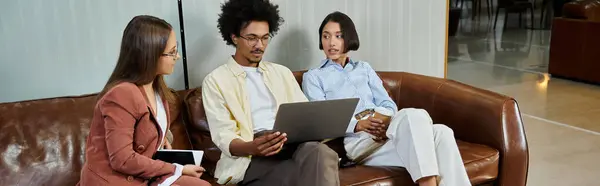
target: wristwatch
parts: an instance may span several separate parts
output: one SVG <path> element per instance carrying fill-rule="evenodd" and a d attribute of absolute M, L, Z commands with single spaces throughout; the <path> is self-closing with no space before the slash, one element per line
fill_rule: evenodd
<path fill-rule="evenodd" d="M 373 114 L 374 113 L 374 109 L 367 109 L 363 111 L 362 111 L 359 113 L 355 114 L 355 116 L 354 116 L 357 120 L 361 120 L 365 117 Z"/>

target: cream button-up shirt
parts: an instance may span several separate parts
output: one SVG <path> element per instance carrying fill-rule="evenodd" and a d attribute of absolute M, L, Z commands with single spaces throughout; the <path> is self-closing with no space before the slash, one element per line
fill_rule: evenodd
<path fill-rule="evenodd" d="M 236 139 L 240 139 L 244 141 L 253 141 L 253 127 L 251 112 L 251 108 L 246 87 L 246 73 L 238 63 L 231 56 L 227 63 L 217 68 L 205 77 L 202 87 L 202 92 L 203 102 L 210 131 L 213 141 L 222 152 L 221 157 L 216 166 L 215 175 L 219 184 L 236 184 L 243 180 L 246 171 L 251 161 L 251 157 L 243 157 L 233 156 L 229 150 L 229 146 L 232 140 Z M 308 101 L 301 89 L 293 74 L 287 67 L 269 62 L 263 61 L 258 64 L 258 69 L 263 75 L 263 79 L 266 86 L 274 97 L 278 108 L 280 104 L 294 102 L 303 102 Z"/>

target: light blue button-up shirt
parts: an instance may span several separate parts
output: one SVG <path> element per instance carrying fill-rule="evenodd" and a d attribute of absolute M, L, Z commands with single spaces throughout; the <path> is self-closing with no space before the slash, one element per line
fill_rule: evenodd
<path fill-rule="evenodd" d="M 393 111 L 397 111 L 397 106 L 389 96 L 385 88 L 381 79 L 367 62 L 349 60 L 347 64 L 343 67 L 331 60 L 325 59 L 318 68 L 311 69 L 303 75 L 303 81 L 302 85 L 304 93 L 310 101 L 329 100 L 336 99 L 355 98 L 359 98 L 360 100 L 355 111 L 355 114 L 368 109 L 373 109 L 377 107 L 384 107 Z M 358 121 L 353 116 L 347 130 L 347 133 L 353 133 L 356 125 Z"/>

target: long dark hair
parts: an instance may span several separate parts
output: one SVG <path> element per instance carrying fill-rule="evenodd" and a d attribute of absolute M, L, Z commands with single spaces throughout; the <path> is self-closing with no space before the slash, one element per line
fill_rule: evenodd
<path fill-rule="evenodd" d="M 153 89 L 157 91 L 163 98 L 171 103 L 176 97 L 171 93 L 164 80 L 162 75 L 157 75 L 158 62 L 161 56 L 164 51 L 172 29 L 171 25 L 165 21 L 156 17 L 145 15 L 141 15 L 133 18 L 126 27 L 123 33 L 119 57 L 114 70 L 108 81 L 102 91 L 98 96 L 98 100 L 109 90 L 116 85 L 123 82 L 128 82 L 140 86 L 153 82 Z"/>

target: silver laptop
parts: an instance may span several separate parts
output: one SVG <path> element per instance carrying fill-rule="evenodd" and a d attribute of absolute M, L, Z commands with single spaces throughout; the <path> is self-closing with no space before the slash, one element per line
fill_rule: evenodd
<path fill-rule="evenodd" d="M 273 131 L 278 131 L 287 134 L 287 143 L 292 143 L 312 141 L 320 141 L 322 140 L 343 137 L 359 101 L 359 98 L 352 98 L 348 99 L 342 99 L 321 101 L 303 102 L 281 104 L 277 113 L 274 126 Z"/>

